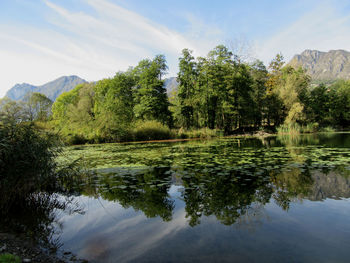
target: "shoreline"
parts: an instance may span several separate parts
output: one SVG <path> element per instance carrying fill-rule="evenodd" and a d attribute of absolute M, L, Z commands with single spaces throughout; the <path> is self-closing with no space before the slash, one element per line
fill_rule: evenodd
<path fill-rule="evenodd" d="M 222 138 L 236 138 L 234 137 L 240 138 L 244 137 L 249 138 L 247 137 L 256 138 L 264 138 L 272 136 L 276 136 L 279 134 L 275 133 L 259 132 L 251 133 L 253 132 L 249 132 L 245 133 L 235 134 L 223 136 L 214 136 L 202 137 L 190 138 L 186 138 L 180 139 L 182 138 L 168 139 L 162 139 L 135 141 L 115 142 L 93 143 L 78 144 L 66 145 L 68 147 L 87 145 L 109 144 L 131 144 L 152 143 L 160 143 L 165 142 L 163 143 L 170 142 L 168 143 L 175 142 L 197 141 L 199 140 L 208 140 Z"/>

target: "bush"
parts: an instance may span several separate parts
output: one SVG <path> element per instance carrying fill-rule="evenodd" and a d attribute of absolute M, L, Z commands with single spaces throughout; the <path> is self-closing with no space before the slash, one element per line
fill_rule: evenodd
<path fill-rule="evenodd" d="M 173 138 L 173 135 L 170 129 L 166 126 L 157 121 L 153 120 L 154 121 L 145 121 L 136 123 L 135 127 L 133 131 L 135 140 L 139 141 L 146 140 L 160 140 L 169 139 Z"/>
<path fill-rule="evenodd" d="M 67 145 L 75 145 L 84 144 L 88 142 L 88 141 L 83 135 L 75 134 L 70 134 L 63 137 L 64 141 Z"/>
<path fill-rule="evenodd" d="M 56 136 L 46 133 L 42 133 L 35 128 L 33 124 L 19 123 L 3 118 L 0 122 L 0 190 L 2 196 L 0 202 L 0 207 L 1 213 L 6 213 L 6 209 L 17 201 L 27 197 L 31 193 L 38 191 L 42 191 L 47 188 L 53 187 L 56 182 L 55 177 L 58 166 L 57 167 L 56 158 L 61 151 Z"/>

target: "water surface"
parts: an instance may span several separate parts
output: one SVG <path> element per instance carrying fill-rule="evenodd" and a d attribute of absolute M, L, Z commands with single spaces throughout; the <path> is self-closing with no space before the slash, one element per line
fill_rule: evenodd
<path fill-rule="evenodd" d="M 168 143 L 107 144 L 103 145 L 75 146 L 67 148 L 67 156 L 72 159 L 82 158 L 84 165 L 92 174 L 83 176 L 73 183 L 67 181 L 67 188 L 71 188 L 74 201 L 78 203 L 84 212 L 58 215 L 58 223 L 52 238 L 59 239 L 64 250 L 68 250 L 92 262 L 316 262 L 349 262 L 350 250 L 350 134 L 335 134 L 327 134 L 274 137 L 262 139 L 227 138 L 212 140 Z"/>

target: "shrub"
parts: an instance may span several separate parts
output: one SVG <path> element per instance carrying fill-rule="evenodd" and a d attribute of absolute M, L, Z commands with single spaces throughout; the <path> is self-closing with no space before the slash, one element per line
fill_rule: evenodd
<path fill-rule="evenodd" d="M 135 140 L 139 141 L 142 140 L 158 140 L 169 139 L 173 137 L 173 135 L 170 129 L 165 125 L 164 125 L 157 121 L 153 120 L 154 121 L 144 121 L 136 123 L 135 127 L 133 131 Z"/>
<path fill-rule="evenodd" d="M 33 124 L 19 123 L 3 118 L 0 122 L 0 190 L 2 196 L 0 202 L 0 207 L 1 213 L 6 212 L 7 208 L 17 201 L 27 197 L 31 193 L 37 191 L 41 191 L 52 186 L 56 183 L 55 176 L 58 167 L 55 159 L 61 151 L 56 136 L 46 133 L 42 133 L 35 128 Z"/>

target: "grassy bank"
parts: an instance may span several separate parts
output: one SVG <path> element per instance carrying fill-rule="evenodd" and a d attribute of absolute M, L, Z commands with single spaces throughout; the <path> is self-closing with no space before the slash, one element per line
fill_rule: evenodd
<path fill-rule="evenodd" d="M 334 128 L 329 126 L 325 127 L 320 127 L 318 123 L 311 123 L 304 125 L 300 125 L 296 123 L 292 123 L 294 124 L 286 124 L 282 125 L 277 128 L 277 133 L 280 134 L 298 134 L 307 133 L 326 132 L 335 132 L 337 129 Z"/>
<path fill-rule="evenodd" d="M 53 121 L 51 122 L 37 122 L 36 126 L 41 129 L 57 133 L 66 145 L 94 144 L 101 143 L 132 142 L 163 140 L 190 139 L 207 139 L 224 136 L 223 131 L 218 129 L 212 129 L 206 128 L 186 130 L 181 128 L 179 129 L 171 129 L 167 126 L 157 121 L 140 121 L 129 127 L 121 127 L 97 132 L 93 127 L 75 127 L 73 126 L 69 129 L 60 129 L 58 124 Z M 305 133 L 328 132 L 334 132 L 338 130 L 331 127 L 321 127 L 316 123 L 311 123 L 304 125 L 294 123 L 289 125 L 282 125 L 276 128 L 270 127 L 261 128 L 257 129 L 253 127 L 247 127 L 244 129 L 238 129 L 232 132 L 232 136 L 262 136 L 274 134 L 287 134 L 295 135 Z"/>
<path fill-rule="evenodd" d="M 79 127 L 72 127 L 69 129 L 61 128 L 53 121 L 49 122 L 37 122 L 36 127 L 40 129 L 53 132 L 59 135 L 60 137 L 66 145 L 93 144 L 98 143 L 121 142 L 131 142 L 142 141 L 159 140 L 182 139 L 189 139 L 200 138 L 204 139 L 217 137 L 223 135 L 220 130 L 207 128 L 187 130 L 181 129 L 171 129 L 167 126 L 157 121 L 150 121 L 136 122 L 133 126 L 127 127 L 120 127 L 113 129 L 96 131 L 93 127 L 89 128 Z"/>

